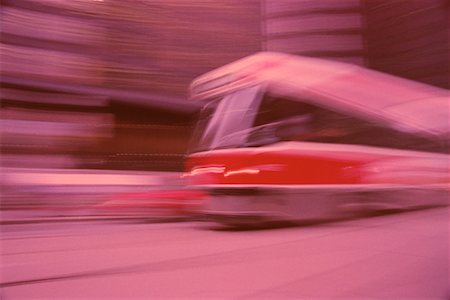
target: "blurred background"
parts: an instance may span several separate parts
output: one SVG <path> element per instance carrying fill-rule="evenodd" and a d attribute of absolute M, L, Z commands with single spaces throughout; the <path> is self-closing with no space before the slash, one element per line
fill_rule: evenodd
<path fill-rule="evenodd" d="M 180 172 L 200 105 L 187 99 L 187 88 L 193 78 L 212 69 L 261 50 L 276 51 L 349 62 L 448 89 L 449 55 L 448 30 L 449 2 L 444 0 L 284 0 L 225 0 L 221 1 L 141 0 L 2 0 L 1 5 L 1 152 L 3 208 L 7 207 L 8 199 L 28 190 L 30 195 L 58 185 L 85 186 L 87 181 L 91 185 L 119 185 L 105 175 L 120 174 L 122 185 L 145 185 L 133 175 L 151 176 L 134 171 L 156 172 Z M 65 178 L 60 174 L 91 174 L 78 183 L 75 176 Z"/>
<path fill-rule="evenodd" d="M 449 0 L 33 0 L 1 0 L 0 21 L 0 194 L 0 299 L 335 299 L 438 299 L 449 299 L 449 210 L 444 208 L 293 228 L 252 231 L 225 231 L 208 225 L 192 213 L 208 195 L 184 188 L 181 173 L 200 105 L 188 99 L 187 87 L 195 77 L 222 65 L 259 51 L 274 51 L 343 61 L 448 89 L 449 85 Z M 152 224 L 152 216 L 179 220 L 186 222 Z"/>

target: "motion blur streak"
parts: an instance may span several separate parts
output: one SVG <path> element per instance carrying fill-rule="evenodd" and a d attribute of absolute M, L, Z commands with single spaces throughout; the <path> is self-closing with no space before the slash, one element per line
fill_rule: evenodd
<path fill-rule="evenodd" d="M 0 149 L 1 299 L 271 299 L 367 299 L 448 299 L 448 208 L 449 191 L 449 94 L 448 1 L 442 0 L 189 0 L 2 0 L 0 14 Z"/>

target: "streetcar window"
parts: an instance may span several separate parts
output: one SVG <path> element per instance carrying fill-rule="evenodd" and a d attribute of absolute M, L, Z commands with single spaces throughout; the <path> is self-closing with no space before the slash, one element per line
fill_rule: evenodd
<path fill-rule="evenodd" d="M 348 115 L 313 105 L 283 98 L 277 98 L 266 96 L 262 102 L 247 140 L 246 146 L 250 147 L 265 145 L 281 141 L 305 141 L 342 144 L 354 144 L 390 148 L 394 148 L 438 152 L 448 152 L 446 146 L 426 138 L 391 128 L 386 125 Z"/>
<path fill-rule="evenodd" d="M 258 85 L 233 92 L 220 99 L 208 104 L 202 111 L 194 139 L 196 146 L 192 147 L 194 152 L 215 149 L 233 148 L 242 146 L 246 139 L 245 131 L 251 127 L 261 100 L 261 89 Z"/>
<path fill-rule="evenodd" d="M 386 124 L 364 119 L 303 102 L 281 97 L 274 97 L 267 95 L 260 97 L 260 88 L 254 87 L 238 91 L 208 103 L 201 113 L 197 128 L 194 134 L 192 151 L 196 152 L 217 149 L 264 146 L 284 141 L 305 141 L 325 143 L 366 145 L 387 148 L 393 148 L 448 153 L 447 145 L 410 133 L 393 128 Z"/>
<path fill-rule="evenodd" d="M 206 137 L 204 136 L 205 130 L 210 122 L 213 115 L 221 99 L 217 97 L 217 99 L 212 100 L 205 105 L 200 112 L 197 123 L 195 127 L 191 141 L 189 152 L 195 152 L 207 150 L 212 141 L 212 136 Z"/>

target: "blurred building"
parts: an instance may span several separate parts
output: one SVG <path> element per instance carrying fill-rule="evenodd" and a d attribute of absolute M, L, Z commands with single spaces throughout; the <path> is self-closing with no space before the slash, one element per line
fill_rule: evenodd
<path fill-rule="evenodd" d="M 345 61 L 435 85 L 448 88 L 448 28 L 449 6 L 446 0 L 252 0 L 194 1 L 172 0 L 3 0 L 0 12 L 1 48 L 2 164 L 6 166 L 180 170 L 199 106 L 186 100 L 186 88 L 193 78 L 207 71 L 252 53 L 263 50 L 278 51 Z"/>
<path fill-rule="evenodd" d="M 192 78 L 217 66 L 260 50 L 259 2 L 230 0 L 189 3 L 185 1 L 55 0 L 4 0 L 2 4 L 1 16 L 2 124 L 2 166 L 55 167 L 84 167 L 130 169 L 180 170 L 199 106 L 186 101 L 186 89 Z"/>
<path fill-rule="evenodd" d="M 381 71 L 449 89 L 449 76 L 449 45 L 450 33 L 449 29 L 450 9 L 450 2 L 445 0 L 399 0 L 395 1 L 365 0 L 363 4 L 366 22 L 366 35 L 368 66 Z"/>
<path fill-rule="evenodd" d="M 366 65 L 367 61 L 364 31 L 365 26 L 364 13 L 364 8 L 360 0 L 321 0 L 317 1 L 309 0 L 290 0 L 286 1 L 268 0 L 262 0 L 262 16 L 264 41 L 263 48 L 270 51 L 284 52 L 301 55 L 318 57 L 348 62 L 360 65 Z"/>
<path fill-rule="evenodd" d="M 450 3 L 444 0 L 282 0 L 262 0 L 263 46 L 264 50 L 285 52 L 302 55 L 326 58 L 353 63 L 388 73 L 442 87 L 449 88 L 449 34 L 448 25 Z"/>

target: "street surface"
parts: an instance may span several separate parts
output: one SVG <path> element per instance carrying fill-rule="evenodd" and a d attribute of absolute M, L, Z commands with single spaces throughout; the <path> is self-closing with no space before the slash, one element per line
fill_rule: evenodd
<path fill-rule="evenodd" d="M 1 241 L 1 300 L 28 299 L 449 299 L 449 208 L 436 208 L 426 210 L 308 226 L 248 231 L 226 230 L 208 222 L 150 223 L 138 221 L 98 221 L 3 225 Z"/>

